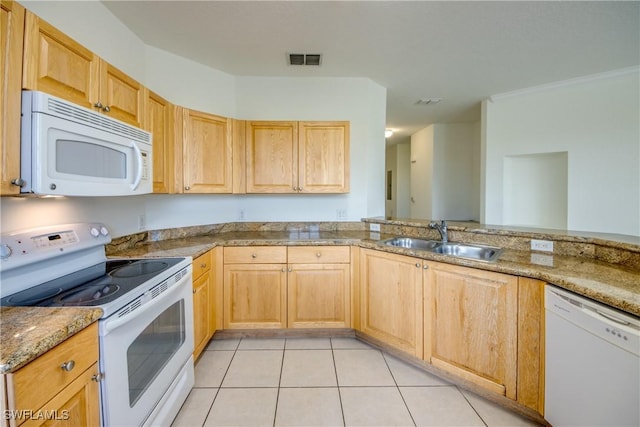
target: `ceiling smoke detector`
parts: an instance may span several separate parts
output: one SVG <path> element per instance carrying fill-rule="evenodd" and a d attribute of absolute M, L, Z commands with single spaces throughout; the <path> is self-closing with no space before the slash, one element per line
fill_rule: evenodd
<path fill-rule="evenodd" d="M 415 102 L 414 106 L 415 105 L 433 105 L 438 103 L 443 100 L 441 99 L 443 98 L 422 98 Z"/>
<path fill-rule="evenodd" d="M 316 66 L 320 66 L 322 59 L 322 54 L 314 54 L 292 53 L 288 54 L 288 59 L 289 65 L 297 65 Z"/>

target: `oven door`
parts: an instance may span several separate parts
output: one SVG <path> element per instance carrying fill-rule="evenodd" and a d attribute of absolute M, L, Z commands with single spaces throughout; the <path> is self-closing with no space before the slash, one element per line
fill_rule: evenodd
<path fill-rule="evenodd" d="M 102 406 L 102 420 L 104 426 L 141 426 L 172 386 L 178 375 L 184 372 L 184 366 L 189 365 L 191 378 L 193 378 L 191 357 L 193 350 L 193 307 L 191 285 L 191 274 L 187 274 L 178 282 L 145 304 L 132 310 L 127 315 L 117 317 L 122 310 L 101 321 L 100 328 L 100 363 L 104 377 L 101 388 Z M 141 298 L 143 300 L 154 293 L 153 288 Z"/>

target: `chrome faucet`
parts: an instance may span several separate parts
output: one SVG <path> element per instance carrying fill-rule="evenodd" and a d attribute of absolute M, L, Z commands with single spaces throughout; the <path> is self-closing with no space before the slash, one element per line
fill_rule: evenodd
<path fill-rule="evenodd" d="M 439 224 L 435 221 L 430 222 L 429 224 L 429 228 L 433 229 L 437 229 L 441 235 L 442 243 L 447 243 L 448 241 L 448 231 L 447 224 L 445 220 L 442 220 L 440 224 Z"/>

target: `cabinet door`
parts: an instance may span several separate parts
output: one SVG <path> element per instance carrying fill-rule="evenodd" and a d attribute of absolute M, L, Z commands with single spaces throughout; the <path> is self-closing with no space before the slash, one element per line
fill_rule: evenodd
<path fill-rule="evenodd" d="M 12 184 L 13 179 L 20 179 L 20 132 L 22 57 L 25 9 L 16 2 L 3 0 L 0 4 L 1 21 L 0 25 L 1 43 L 0 66 L 1 71 L 0 78 L 0 118 L 3 124 L 0 130 L 0 151 L 1 155 L 0 168 L 0 195 L 12 195 L 19 194 L 20 187 Z"/>
<path fill-rule="evenodd" d="M 226 118 L 192 110 L 184 109 L 183 144 L 183 159 L 184 193 L 232 193 L 232 143 L 228 129 L 228 122 Z"/>
<path fill-rule="evenodd" d="M 425 306 L 424 311 L 426 316 L 425 347 L 425 359 L 434 365 L 500 394 L 515 399 L 516 391 L 517 354 L 517 312 L 518 282 L 516 277 L 503 274 L 438 263 L 429 263 L 425 275 Z"/>
<path fill-rule="evenodd" d="M 27 12 L 26 19 L 24 50 L 23 88 L 42 91 L 67 100 L 86 108 L 94 108 L 94 103 L 99 101 L 99 58 L 92 52 L 32 13 Z"/>
<path fill-rule="evenodd" d="M 174 187 L 173 182 L 174 156 L 174 128 L 173 124 L 174 118 L 174 106 L 166 100 L 153 92 L 148 91 L 146 102 L 146 112 L 145 129 L 152 133 L 153 143 L 153 193 L 171 193 Z"/>
<path fill-rule="evenodd" d="M 299 127 L 299 191 L 306 193 L 349 193 L 349 122 L 300 122 Z"/>
<path fill-rule="evenodd" d="M 298 149 L 297 122 L 254 122 L 246 123 L 246 193 L 294 193 L 298 191 L 298 171 L 297 167 Z"/>
<path fill-rule="evenodd" d="M 317 264 L 293 264 L 289 266 L 290 271 L 288 277 L 288 328 L 325 328 L 329 327 L 344 328 L 350 327 L 350 264 Z"/>
<path fill-rule="evenodd" d="M 209 327 L 213 314 L 210 309 L 210 278 L 208 273 L 207 273 L 194 280 L 193 287 L 193 301 L 194 323 L 194 359 L 198 357 L 210 339 L 209 332 Z"/>
<path fill-rule="evenodd" d="M 123 121 L 136 127 L 142 128 L 144 119 L 145 89 L 141 84 L 105 61 L 101 61 L 100 68 L 100 101 L 103 106 L 101 111 L 116 119 Z"/>
<path fill-rule="evenodd" d="M 43 406 L 40 410 L 42 414 L 47 414 L 54 419 L 50 420 L 44 419 L 31 419 L 22 424 L 23 427 L 50 426 L 100 426 L 99 383 L 94 379 L 98 374 L 98 364 L 96 363 L 54 397 L 53 399 Z"/>
<path fill-rule="evenodd" d="M 259 328 L 286 328 L 286 264 L 226 264 L 224 268 L 224 296 L 225 300 L 224 313 L 224 329 Z"/>
<path fill-rule="evenodd" d="M 360 259 L 361 328 L 363 332 L 410 354 L 418 357 L 422 357 L 423 341 L 422 288 L 422 264 L 420 260 L 408 257 L 371 250 L 361 250 Z"/>

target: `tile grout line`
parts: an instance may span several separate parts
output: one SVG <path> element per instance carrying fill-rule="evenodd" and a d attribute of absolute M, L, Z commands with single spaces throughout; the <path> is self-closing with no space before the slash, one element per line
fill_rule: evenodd
<path fill-rule="evenodd" d="M 237 351 L 240 344 L 241 339 L 233 352 L 233 354 L 228 364 L 224 374 L 217 389 L 216 393 L 207 413 L 204 420 L 202 427 L 206 426 L 206 422 L 211 413 L 213 407 L 222 387 L 222 385 L 235 356 Z M 211 344 L 211 339 L 207 345 L 207 346 Z M 215 350 L 210 350 L 213 351 Z"/>
<path fill-rule="evenodd" d="M 334 348 L 333 343 L 333 339 L 330 338 L 330 344 L 333 364 L 334 370 L 334 374 L 336 377 L 336 388 L 337 388 L 340 405 L 341 414 L 342 416 L 343 426 L 346 426 L 346 421 L 344 413 L 344 409 L 342 399 L 339 381 L 337 373 L 337 368 L 335 358 Z"/>
<path fill-rule="evenodd" d="M 469 400 L 465 394 L 460 390 L 458 386 L 455 386 L 458 391 L 476 414 L 480 419 L 484 425 L 486 427 L 488 427 L 488 424 L 480 414 Z"/>
<path fill-rule="evenodd" d="M 392 370 L 389 365 L 389 363 L 386 357 L 385 358 L 385 353 L 380 350 L 378 351 L 380 351 L 386 366 L 394 382 L 396 390 L 397 390 L 400 395 L 404 405 L 406 409 L 409 414 L 414 426 L 418 426 L 409 407 L 408 406 L 403 394 L 402 393 L 395 377 Z"/>
<path fill-rule="evenodd" d="M 280 373 L 278 382 L 276 399 L 273 418 L 273 427 L 275 427 L 276 423 L 280 393 L 282 378 L 283 371 L 284 361 L 286 346 L 286 339 L 287 341 L 286 337 L 284 340 L 282 352 L 282 356 L 280 369 Z"/>

